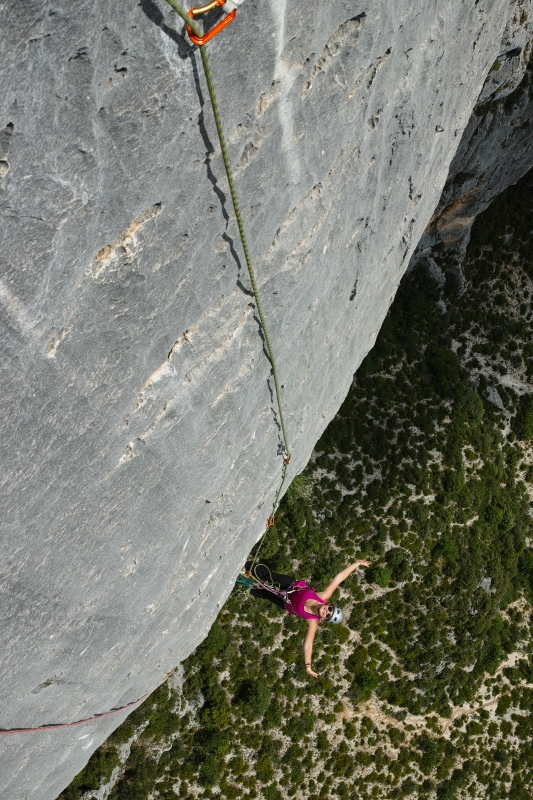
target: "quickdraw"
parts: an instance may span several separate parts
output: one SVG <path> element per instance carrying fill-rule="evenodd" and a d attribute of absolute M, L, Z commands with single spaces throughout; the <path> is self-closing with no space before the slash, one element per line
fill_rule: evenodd
<path fill-rule="evenodd" d="M 226 17 L 224 17 L 213 29 L 202 36 L 196 35 L 189 24 L 186 25 L 188 34 L 192 42 L 198 46 L 202 46 L 209 42 L 234 20 L 236 16 L 236 8 L 233 8 Z M 188 15 L 193 19 L 200 15 L 208 12 L 218 7 L 222 7 L 226 5 L 226 0 L 215 0 L 205 6 L 197 8 L 191 8 Z"/>

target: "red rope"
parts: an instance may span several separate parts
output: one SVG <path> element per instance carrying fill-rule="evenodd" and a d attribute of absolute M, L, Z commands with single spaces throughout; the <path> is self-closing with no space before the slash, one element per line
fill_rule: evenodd
<path fill-rule="evenodd" d="M 110 711 L 94 715 L 88 718 L 69 723 L 61 723 L 45 725 L 36 728 L 0 729 L 0 735 L 7 735 L 29 733 L 55 730 L 77 726 L 99 720 L 106 717 L 119 713 L 139 704 L 148 697 L 151 692 L 147 692 L 137 700 L 119 708 L 113 709 Z M 171 675 L 175 668 L 167 673 L 159 685 L 160 685 Z"/>

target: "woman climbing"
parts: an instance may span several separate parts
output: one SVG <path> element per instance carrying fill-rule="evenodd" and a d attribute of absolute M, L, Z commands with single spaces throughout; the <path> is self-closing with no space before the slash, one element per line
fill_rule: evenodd
<path fill-rule="evenodd" d="M 344 615 L 342 609 L 332 603 L 328 602 L 335 591 L 346 578 L 361 566 L 369 567 L 371 562 L 366 560 L 359 560 L 339 572 L 323 591 L 317 592 L 305 581 L 301 581 L 289 576 L 273 573 L 263 564 L 253 565 L 253 561 L 248 561 L 245 566 L 245 572 L 256 584 L 250 591 L 253 596 L 270 601 L 280 608 L 308 620 L 308 629 L 304 639 L 304 657 L 306 672 L 317 679 L 317 673 L 312 670 L 312 647 L 319 623 L 325 621 L 334 624 L 342 622 Z"/>

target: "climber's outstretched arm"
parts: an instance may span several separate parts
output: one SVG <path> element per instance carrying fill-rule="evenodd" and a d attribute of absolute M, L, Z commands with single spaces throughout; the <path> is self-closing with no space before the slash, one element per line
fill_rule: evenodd
<path fill-rule="evenodd" d="M 319 620 L 317 619 L 310 619 L 308 622 L 308 629 L 305 636 L 304 643 L 304 657 L 306 672 L 317 679 L 318 675 L 312 669 L 312 651 L 315 635 L 318 628 Z"/>
<path fill-rule="evenodd" d="M 329 600 L 335 591 L 346 578 L 356 570 L 359 566 L 370 566 L 370 562 L 366 560 L 361 560 L 352 564 L 337 574 L 327 587 L 322 591 L 316 594 L 327 602 Z"/>

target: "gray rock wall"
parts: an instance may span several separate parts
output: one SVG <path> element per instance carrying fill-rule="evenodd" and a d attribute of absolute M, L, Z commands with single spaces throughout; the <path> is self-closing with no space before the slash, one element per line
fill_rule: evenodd
<path fill-rule="evenodd" d="M 420 241 L 413 263 L 431 257 L 432 247 L 442 243 L 448 252 L 448 258 L 455 256 L 459 268 L 469 241 L 471 229 L 477 215 L 486 209 L 494 197 L 519 180 L 533 165 L 533 65 L 532 61 L 533 29 L 533 0 L 514 0 L 510 4 L 498 56 L 491 68 L 451 165 L 448 177 L 440 200 L 429 225 Z"/>
<path fill-rule="evenodd" d="M 236 230 L 198 53 L 183 36 L 183 23 L 162 1 L 78 0 L 24 4 L 11 0 L 2 4 L 0 135 L 2 446 L 0 458 L 2 494 L 0 672 L 0 728 L 32 727 L 81 719 L 131 702 L 153 687 L 203 639 L 250 547 L 263 532 L 282 469 L 271 382 Z M 500 46 L 510 0 L 398 2 L 350 0 L 249 0 L 210 49 L 223 117 L 282 383 L 292 453 L 291 478 L 305 466 L 315 442 L 344 399 L 354 370 L 372 345 L 407 264 L 437 204 L 457 147 Z M 74 728 L 0 737 L 0 796 L 9 800 L 55 798 L 124 715 Z"/>

